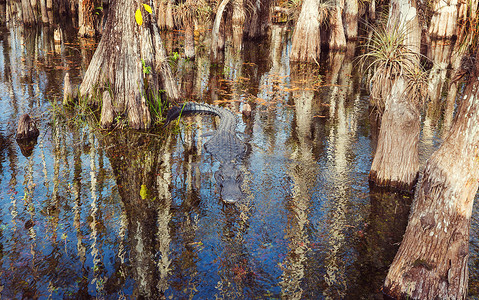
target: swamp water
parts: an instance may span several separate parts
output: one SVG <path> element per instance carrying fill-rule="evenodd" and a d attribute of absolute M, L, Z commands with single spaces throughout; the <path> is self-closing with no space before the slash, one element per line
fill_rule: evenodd
<path fill-rule="evenodd" d="M 372 117 L 353 56 L 354 44 L 347 53 L 332 55 L 316 69 L 293 68 L 289 63 L 288 31 L 282 27 L 273 27 L 270 39 L 263 44 L 246 44 L 242 55 L 235 54 L 227 47 L 223 64 L 212 64 L 207 53 L 199 54 L 195 62 L 173 61 L 182 91 L 200 101 L 221 104 L 238 113 L 247 100 L 253 105 L 253 116 L 240 120 L 238 130 L 251 148 L 240 168 L 243 174 L 245 198 L 234 205 L 224 205 L 219 198 L 214 177 L 219 165 L 202 148 L 208 133 L 216 128 L 219 121 L 210 116 L 189 116 L 175 134 L 99 130 L 82 116 L 68 111 L 58 114 L 65 72 L 69 70 L 74 84 L 79 84 L 94 51 L 95 42 L 72 40 L 55 45 L 52 31 L 45 29 L 2 29 L 0 37 L 0 286 L 2 298 L 105 299 L 146 298 L 193 299 L 279 299 L 373 299 L 381 296 L 380 289 L 406 226 L 410 200 L 406 197 L 370 191 L 367 178 L 378 133 L 370 121 Z M 16 123 L 22 113 L 29 113 L 36 121 L 41 133 L 32 152 L 23 154 L 15 140 Z M 440 125 L 440 118 L 426 117 L 420 147 L 422 164 L 439 145 L 444 129 Z M 471 231 L 470 298 L 479 295 L 478 223 L 475 212 Z M 177 40 L 164 40 L 171 54 Z"/>

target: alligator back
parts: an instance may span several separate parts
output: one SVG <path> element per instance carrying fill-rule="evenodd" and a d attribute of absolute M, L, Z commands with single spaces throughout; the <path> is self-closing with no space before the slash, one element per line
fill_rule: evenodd
<path fill-rule="evenodd" d="M 223 118 L 224 113 L 224 109 L 214 106 L 208 104 L 191 102 L 187 102 L 180 106 L 175 106 L 169 109 L 165 123 L 164 127 L 165 126 L 174 120 L 184 115 L 199 114 L 209 114 L 216 115 Z"/>

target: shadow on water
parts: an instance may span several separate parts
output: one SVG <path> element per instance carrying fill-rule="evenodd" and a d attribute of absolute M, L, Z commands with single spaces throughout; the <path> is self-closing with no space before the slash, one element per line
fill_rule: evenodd
<path fill-rule="evenodd" d="M 319 66 L 289 65 L 290 32 L 285 26 L 273 26 L 265 43 L 244 43 L 244 52 L 238 52 L 225 40 L 224 64 L 210 62 L 208 51 L 198 51 L 195 61 L 178 60 L 173 66 L 185 96 L 229 108 L 238 115 L 240 136 L 251 148 L 240 167 L 245 198 L 232 206 L 221 202 L 214 176 L 219 164 L 202 148 L 210 133 L 217 128 L 218 120 L 210 116 L 191 116 L 180 122 L 178 134 L 99 130 L 85 115 L 73 110 L 63 110 L 59 105 L 64 75 L 68 70 L 74 85 L 79 83 L 93 52 L 95 41 L 74 39 L 65 34 L 63 42 L 55 43 L 52 29 L 2 29 L 0 36 L 0 102 L 0 168 L 0 291 L 5 298 L 111 298 L 210 299 L 214 298 L 369 299 L 381 296 L 380 288 L 405 229 L 411 198 L 369 189 L 368 175 L 376 140 L 378 118 L 369 111 L 369 103 L 354 61 L 356 44 L 349 44 L 346 53 L 329 53 Z M 24 156 L 15 141 L 15 124 L 22 113 L 29 113 L 38 124 L 40 135 L 29 156 Z M 438 126 L 426 126 L 420 146 L 423 163 L 439 143 Z M 477 295 L 477 225 L 474 220 L 471 231 L 471 295 Z M 171 53 L 178 50 L 178 41 L 172 36 L 165 40 Z M 251 105 L 251 116 L 239 117 L 246 104 Z M 439 119 L 435 115 L 429 117 L 431 125 Z"/>

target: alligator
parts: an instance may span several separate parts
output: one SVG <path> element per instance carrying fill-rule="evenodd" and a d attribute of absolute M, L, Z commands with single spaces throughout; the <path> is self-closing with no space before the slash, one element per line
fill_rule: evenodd
<path fill-rule="evenodd" d="M 243 183 L 243 178 L 242 174 L 238 168 L 247 152 L 248 147 L 237 135 L 236 129 L 237 121 L 235 114 L 231 111 L 220 107 L 201 103 L 187 102 L 180 106 L 171 107 L 168 112 L 164 127 L 172 121 L 184 115 L 199 114 L 208 114 L 220 117 L 220 122 L 219 126 L 215 132 L 211 134 L 211 138 L 204 145 L 205 150 L 216 160 L 220 163 L 219 168 L 214 175 L 221 199 L 227 203 L 234 203 L 245 197 L 241 187 Z"/>

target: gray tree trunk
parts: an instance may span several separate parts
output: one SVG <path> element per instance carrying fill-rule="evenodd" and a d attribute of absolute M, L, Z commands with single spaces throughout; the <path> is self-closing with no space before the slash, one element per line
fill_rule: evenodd
<path fill-rule="evenodd" d="M 430 158 L 425 168 L 422 181 L 416 194 L 412 211 L 403 241 L 389 270 L 384 286 L 384 293 L 396 298 L 423 299 L 465 299 L 467 295 L 468 279 L 469 235 L 470 221 L 474 199 L 479 185 L 479 147 L 479 85 L 477 72 L 469 83 L 452 128 L 442 145 Z"/>

